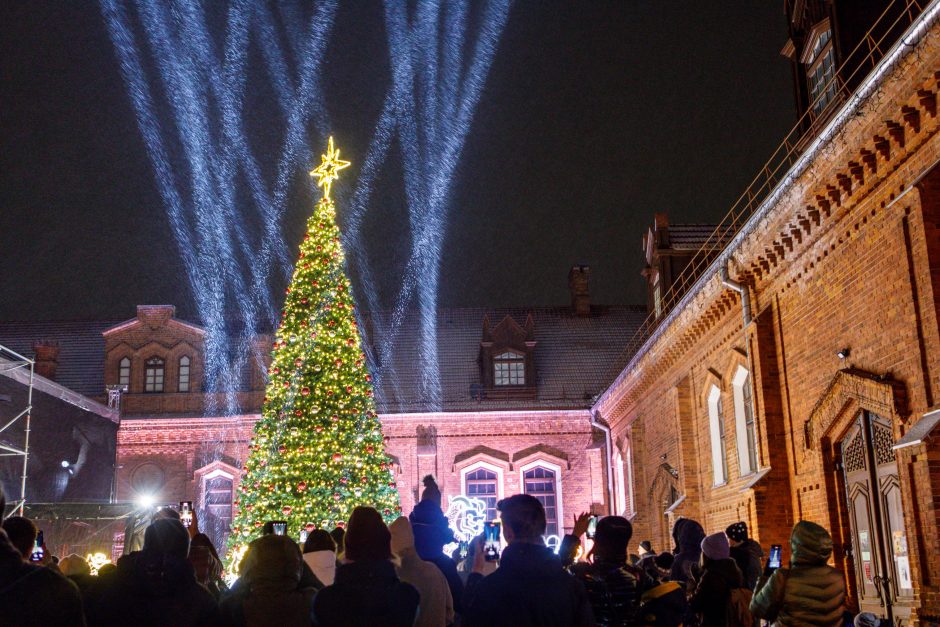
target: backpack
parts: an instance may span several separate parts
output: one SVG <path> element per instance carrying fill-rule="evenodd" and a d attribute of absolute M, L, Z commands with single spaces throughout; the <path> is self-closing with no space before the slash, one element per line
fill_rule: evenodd
<path fill-rule="evenodd" d="M 755 623 L 754 619 L 749 609 L 750 602 L 752 597 L 752 592 L 745 588 L 737 588 L 730 591 L 727 616 L 729 627 L 752 627 Z"/>

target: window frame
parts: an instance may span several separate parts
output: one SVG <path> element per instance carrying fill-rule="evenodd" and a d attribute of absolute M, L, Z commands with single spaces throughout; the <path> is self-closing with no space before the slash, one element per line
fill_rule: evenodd
<path fill-rule="evenodd" d="M 526 494 L 526 472 L 533 470 L 540 467 L 554 474 L 555 520 L 556 530 L 555 534 L 549 533 L 547 525 L 545 536 L 556 535 L 560 538 L 564 535 L 564 514 L 562 504 L 562 482 L 561 477 L 562 469 L 560 465 L 553 463 L 542 458 L 538 458 L 520 467 L 519 474 L 521 493 Z"/>
<path fill-rule="evenodd" d="M 177 385 L 177 392 L 184 393 L 190 392 L 192 388 L 191 383 L 191 376 L 192 360 L 189 355 L 183 355 L 178 358 Z M 185 381 L 184 378 L 184 368 L 185 370 Z M 182 362 L 186 360 L 185 364 Z"/>
<path fill-rule="evenodd" d="M 132 360 L 127 356 L 123 356 L 118 363 L 118 385 L 124 386 L 128 386 L 130 385 L 132 370 Z"/>
<path fill-rule="evenodd" d="M 166 366 L 166 359 L 155 355 L 146 360 L 144 366 L 144 384 L 143 389 L 145 393 L 163 393 L 165 390 Z M 153 370 L 153 382 L 149 381 L 151 374 Z"/>
<path fill-rule="evenodd" d="M 493 381 L 494 387 L 506 388 L 509 387 L 521 387 L 526 385 L 526 365 L 525 355 L 510 349 L 508 349 L 493 357 Z M 505 380 L 507 382 L 501 382 L 500 369 L 501 364 L 508 367 Z"/>
<path fill-rule="evenodd" d="M 469 498 L 479 498 L 478 496 L 468 494 L 467 475 L 481 469 L 496 473 L 496 503 L 503 498 L 503 493 L 504 475 L 503 470 L 500 466 L 484 461 L 477 461 L 461 469 L 460 473 L 461 479 L 461 494 Z M 494 502 L 494 507 L 492 508 L 495 513 L 493 520 L 497 519 L 499 515 Z M 487 507 L 487 512 L 491 509 Z"/>
<path fill-rule="evenodd" d="M 709 427 L 713 472 L 714 487 L 725 485 L 728 481 L 727 455 L 726 440 L 721 392 L 720 388 L 712 383 L 708 396 Z"/>
<path fill-rule="evenodd" d="M 757 450 L 756 418 L 754 414 L 753 397 L 751 390 L 751 375 L 748 369 L 743 366 L 739 365 L 732 379 L 732 387 L 735 417 L 735 429 L 740 475 L 745 476 L 750 475 L 758 471 L 759 465 Z"/>
<path fill-rule="evenodd" d="M 822 116 L 832 103 L 838 99 L 839 86 L 835 55 L 833 35 L 829 19 L 827 18 L 812 27 L 806 41 L 800 60 L 805 67 L 805 73 L 807 84 L 808 107 L 814 118 Z M 818 81 L 814 80 L 822 67 L 822 73 Z M 821 47 L 817 47 L 824 37 L 828 38 Z"/>

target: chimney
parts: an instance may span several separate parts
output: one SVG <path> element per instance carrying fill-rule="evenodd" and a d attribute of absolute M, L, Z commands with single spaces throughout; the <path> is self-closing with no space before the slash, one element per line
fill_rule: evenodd
<path fill-rule="evenodd" d="M 58 360 L 60 349 L 58 341 L 49 340 L 39 340 L 33 343 L 33 348 L 35 355 L 35 373 L 51 380 L 55 379 L 58 364 Z"/>
<path fill-rule="evenodd" d="M 571 306 L 574 313 L 579 316 L 589 316 L 591 312 L 589 285 L 590 268 L 586 265 L 575 265 L 570 269 L 568 277 L 568 283 L 571 296 Z"/>

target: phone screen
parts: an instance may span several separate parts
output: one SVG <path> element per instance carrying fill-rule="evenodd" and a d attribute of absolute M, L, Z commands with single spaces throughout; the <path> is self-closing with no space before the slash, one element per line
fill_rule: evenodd
<path fill-rule="evenodd" d="M 287 526 L 287 522 L 281 521 L 272 521 L 272 527 L 274 535 L 279 535 L 281 536 L 286 535 Z"/>
<path fill-rule="evenodd" d="M 500 553 L 500 539 L 501 523 L 497 521 L 487 521 L 484 525 L 484 557 L 486 561 L 498 561 Z"/>
<path fill-rule="evenodd" d="M 586 537 L 589 539 L 594 539 L 595 535 L 598 518 L 596 515 L 590 518 L 586 532 Z"/>
<path fill-rule="evenodd" d="M 466 541 L 460 541 L 459 546 L 459 554 L 461 559 L 465 559 L 469 552 L 469 543 Z"/>
<path fill-rule="evenodd" d="M 44 536 L 42 531 L 40 530 L 37 535 L 33 550 L 30 556 L 30 562 L 39 562 L 43 560 L 44 556 Z"/>
<path fill-rule="evenodd" d="M 179 505 L 180 519 L 183 526 L 187 528 L 192 527 L 193 517 L 192 501 L 180 501 Z"/>
<path fill-rule="evenodd" d="M 782 564 L 781 563 L 782 545 L 776 544 L 771 546 L 770 551 L 768 562 L 768 567 L 774 569 L 780 568 Z"/>
<path fill-rule="evenodd" d="M 306 529 L 302 529 L 299 534 L 299 540 L 301 544 L 305 543 L 309 535 L 309 533 Z"/>

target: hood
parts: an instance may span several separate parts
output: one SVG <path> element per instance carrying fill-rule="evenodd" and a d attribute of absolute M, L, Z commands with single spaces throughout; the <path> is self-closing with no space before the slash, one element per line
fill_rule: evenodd
<path fill-rule="evenodd" d="M 833 552 L 833 544 L 832 539 L 827 530 L 818 524 L 808 521 L 801 521 L 795 525 L 790 538 L 791 556 L 791 563 L 795 565 L 817 565 L 826 563 Z"/>
<path fill-rule="evenodd" d="M 411 525 L 407 518 L 403 517 L 399 517 L 389 525 L 389 530 L 391 534 L 391 544 L 392 552 L 396 554 L 400 554 L 405 550 L 414 548 L 415 544 L 415 540 Z"/>
<path fill-rule="evenodd" d="M 726 581 L 729 587 L 734 588 L 743 586 L 743 577 L 735 561 L 730 558 L 725 559 L 713 560 L 708 560 L 705 570 L 710 575 L 720 577 Z"/>
<path fill-rule="evenodd" d="M 673 531 L 679 552 L 697 555 L 701 554 L 701 543 L 705 538 L 705 534 L 701 525 L 696 521 L 689 519 L 682 519 L 677 522 Z"/>
<path fill-rule="evenodd" d="M 524 543 L 514 543 L 506 547 L 501 556 L 499 569 L 514 577 L 538 577 L 551 575 L 562 571 L 561 563 L 557 555 L 550 549 L 543 545 Z"/>
<path fill-rule="evenodd" d="M 303 560 L 298 546 L 286 536 L 266 535 L 252 541 L 241 566 L 242 576 L 251 587 L 264 586 L 291 590 L 295 589 L 300 581 L 303 570 Z"/>
<path fill-rule="evenodd" d="M 426 500 L 418 503 L 410 515 L 409 520 L 412 526 L 415 548 L 422 559 L 429 559 L 433 556 L 441 554 L 443 545 L 454 542 L 454 536 L 447 519 L 439 507 L 432 500 Z"/>
<path fill-rule="evenodd" d="M 760 561 L 763 557 L 763 551 L 760 545 L 754 540 L 749 538 L 740 545 L 734 549 L 734 551 L 744 553 L 753 557 Z"/>

